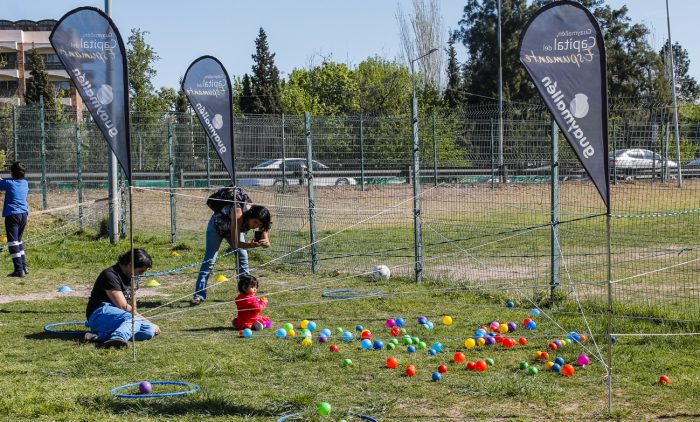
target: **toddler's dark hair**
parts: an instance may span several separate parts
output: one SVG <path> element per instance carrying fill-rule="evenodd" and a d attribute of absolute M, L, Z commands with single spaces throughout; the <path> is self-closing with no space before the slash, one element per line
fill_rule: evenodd
<path fill-rule="evenodd" d="M 25 178 L 26 170 L 26 166 L 19 162 L 13 162 L 13 163 L 10 168 L 12 177 L 14 179 L 23 179 Z"/>
<path fill-rule="evenodd" d="M 258 280 L 254 276 L 246 274 L 242 274 L 239 276 L 238 287 L 238 291 L 242 294 L 246 294 L 248 289 L 252 287 L 258 288 Z"/>

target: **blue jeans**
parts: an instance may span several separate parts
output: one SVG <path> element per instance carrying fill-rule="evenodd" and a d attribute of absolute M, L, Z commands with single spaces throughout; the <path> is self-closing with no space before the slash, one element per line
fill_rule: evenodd
<path fill-rule="evenodd" d="M 212 216 L 209 221 L 206 231 L 205 254 L 199 272 L 195 286 L 194 298 L 207 299 L 206 287 L 211 273 L 217 258 L 219 249 L 224 238 L 221 237 L 215 229 L 214 216 Z M 237 252 L 239 272 L 243 274 L 249 274 L 248 255 L 247 250 L 242 248 L 238 248 Z M 245 237 L 244 233 L 240 233 L 239 241 L 245 242 Z"/>
<path fill-rule="evenodd" d="M 120 339 L 127 341 L 131 340 L 132 324 L 132 317 L 131 313 L 118 308 L 112 304 L 107 302 L 103 302 L 102 306 L 94 311 L 90 316 L 86 324 L 90 329 L 90 331 L 97 334 L 100 342 L 110 339 Z M 155 336 L 155 329 L 151 323 L 145 321 L 139 317 L 134 318 L 134 337 L 136 341 L 149 340 Z"/>

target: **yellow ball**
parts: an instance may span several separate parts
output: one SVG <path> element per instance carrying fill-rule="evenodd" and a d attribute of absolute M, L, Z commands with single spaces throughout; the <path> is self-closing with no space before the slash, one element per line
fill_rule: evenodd
<path fill-rule="evenodd" d="M 464 345 L 467 349 L 471 349 L 475 347 L 476 343 L 473 338 L 468 338 L 464 341 Z"/>
<path fill-rule="evenodd" d="M 1 237 L 0 238 L 0 242 L 5 243 L 7 243 L 8 239 L 7 236 L 3 236 Z"/>
<path fill-rule="evenodd" d="M 562 347 L 566 346 L 567 342 L 564 340 L 559 341 L 561 342 Z"/>
<path fill-rule="evenodd" d="M 549 371 L 551 371 L 551 369 L 554 364 L 554 362 L 553 361 L 549 361 L 545 363 L 545 369 Z"/>
<path fill-rule="evenodd" d="M 534 359 L 540 359 L 541 357 L 542 352 L 540 351 L 536 351 L 534 354 Z"/>
<path fill-rule="evenodd" d="M 181 255 L 176 251 L 171 251 L 170 256 L 174 257 L 178 257 Z"/>
<path fill-rule="evenodd" d="M 485 342 L 485 339 L 482 337 L 480 337 L 479 339 L 478 337 L 477 344 L 480 346 L 484 346 Z"/>
<path fill-rule="evenodd" d="M 498 330 L 501 334 L 505 334 L 509 332 L 508 325 L 505 323 L 501 323 Z"/>
<path fill-rule="evenodd" d="M 305 329 L 308 327 L 308 323 L 309 321 L 305 319 L 306 320 L 302 320 L 300 324 L 300 328 Z"/>
<path fill-rule="evenodd" d="M 291 330 L 288 330 L 287 333 L 288 336 L 293 337 L 297 334 L 295 332 L 292 328 Z"/>
<path fill-rule="evenodd" d="M 442 319 L 443 324 L 448 326 L 452 324 L 453 322 L 453 320 L 451 316 L 444 316 Z"/>
<path fill-rule="evenodd" d="M 310 347 L 312 345 L 312 341 L 311 339 L 307 337 L 302 340 L 301 345 L 304 347 Z"/>

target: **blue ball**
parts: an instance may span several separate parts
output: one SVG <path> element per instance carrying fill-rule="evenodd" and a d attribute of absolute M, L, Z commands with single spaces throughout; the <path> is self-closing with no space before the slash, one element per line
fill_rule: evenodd
<path fill-rule="evenodd" d="M 277 329 L 276 334 L 278 338 L 283 338 L 287 336 L 286 330 L 282 328 L 278 328 L 280 329 Z"/>
<path fill-rule="evenodd" d="M 244 338 L 248 338 L 252 337 L 252 330 L 248 328 L 245 328 L 242 332 L 242 334 Z"/>
<path fill-rule="evenodd" d="M 560 372 L 561 370 L 561 365 L 560 365 L 556 363 L 552 365 L 551 370 L 554 372 Z"/>
<path fill-rule="evenodd" d="M 371 340 L 367 339 L 363 339 L 361 342 L 361 348 L 365 350 L 368 350 L 372 348 L 372 344 Z"/>
<path fill-rule="evenodd" d="M 355 328 L 357 332 L 361 332 L 364 329 L 362 325 L 357 325 Z"/>
<path fill-rule="evenodd" d="M 432 348 L 428 350 L 428 354 L 432 356 L 436 355 L 438 352 L 434 349 Z"/>
<path fill-rule="evenodd" d="M 405 324 L 405 320 L 402 318 L 396 318 L 395 322 L 397 327 L 403 327 Z"/>
<path fill-rule="evenodd" d="M 351 332 L 347 331 L 345 331 L 342 335 L 342 339 L 347 342 L 352 341 L 353 337 L 353 335 Z"/>
<path fill-rule="evenodd" d="M 507 303 L 506 301 L 506 307 L 509 308 L 513 308 L 515 305 L 512 301 L 508 301 Z"/>
<path fill-rule="evenodd" d="M 332 333 L 330 329 L 326 328 L 322 329 L 324 330 L 321 330 L 321 334 L 325 335 L 328 338 L 330 338 Z"/>
<path fill-rule="evenodd" d="M 443 348 L 443 345 L 439 342 L 434 342 L 432 346 L 432 348 L 436 350 L 438 352 L 442 352 Z"/>
<path fill-rule="evenodd" d="M 531 311 L 531 315 L 533 316 L 537 316 L 540 315 L 540 310 L 538 309 L 532 309 Z"/>
<path fill-rule="evenodd" d="M 617 341 L 615 336 L 611 335 L 610 337 L 612 344 L 615 344 L 616 342 Z"/>
<path fill-rule="evenodd" d="M 433 322 L 429 321 L 426 322 L 427 327 L 426 328 L 430 329 L 428 330 L 432 330 L 434 329 L 434 325 Z"/>
<path fill-rule="evenodd" d="M 565 362 L 563 358 L 561 357 L 557 357 L 554 362 L 559 365 L 562 366 L 563 366 Z"/>
<path fill-rule="evenodd" d="M 418 323 L 419 325 L 423 325 L 423 324 L 427 323 L 428 319 L 426 317 L 422 316 L 418 318 Z"/>
<path fill-rule="evenodd" d="M 477 338 L 480 337 L 484 337 L 486 335 L 486 331 L 483 329 L 479 328 L 478 330 L 477 328 L 475 335 Z"/>
<path fill-rule="evenodd" d="M 307 325 L 307 329 L 310 331 L 312 331 L 316 329 L 316 323 L 313 321 L 309 321 Z"/>
<path fill-rule="evenodd" d="M 485 344 L 488 345 L 492 345 L 496 344 L 496 340 L 495 337 L 491 336 L 487 336 L 486 338 L 485 336 Z"/>
<path fill-rule="evenodd" d="M 534 321 L 529 321 L 526 327 L 528 330 L 532 330 L 536 329 L 537 325 Z"/>
<path fill-rule="evenodd" d="M 432 380 L 436 382 L 441 380 L 442 378 L 441 374 L 437 371 L 432 373 Z"/>
<path fill-rule="evenodd" d="M 411 345 L 410 344 L 407 348 L 407 352 L 410 353 L 415 353 L 416 351 L 416 350 L 415 346 Z"/>
<path fill-rule="evenodd" d="M 384 348 L 384 343 L 380 340 L 375 340 L 373 343 L 373 348 L 376 350 L 380 350 Z"/>

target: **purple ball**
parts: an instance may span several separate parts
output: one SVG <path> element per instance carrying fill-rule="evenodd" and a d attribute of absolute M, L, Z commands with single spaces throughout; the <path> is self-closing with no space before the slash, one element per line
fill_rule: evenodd
<path fill-rule="evenodd" d="M 496 342 L 495 337 L 490 336 L 486 336 L 488 337 L 485 337 L 485 344 L 488 345 L 492 345 L 496 344 Z"/>
<path fill-rule="evenodd" d="M 387 328 L 392 328 L 396 325 L 396 321 L 393 319 L 388 319 L 385 324 Z"/>
<path fill-rule="evenodd" d="M 553 343 L 557 345 L 557 348 L 561 348 L 562 346 L 561 341 L 557 340 L 553 341 Z"/>
<path fill-rule="evenodd" d="M 422 316 L 418 318 L 418 324 L 421 325 L 426 324 L 428 320 L 426 317 Z"/>
<path fill-rule="evenodd" d="M 148 394 L 152 393 L 152 387 L 151 383 L 147 381 L 144 381 L 139 383 L 139 392 L 142 394 Z"/>
<path fill-rule="evenodd" d="M 517 325 L 513 322 L 509 322 L 507 323 L 508 327 L 508 331 L 510 332 L 513 332 L 517 330 Z"/>
<path fill-rule="evenodd" d="M 266 328 L 270 328 L 271 326 L 271 321 L 269 320 L 265 320 L 264 323 L 264 327 Z"/>
<path fill-rule="evenodd" d="M 319 334 L 317 338 L 319 343 L 324 343 L 328 341 L 328 337 L 327 336 L 323 334 Z"/>

